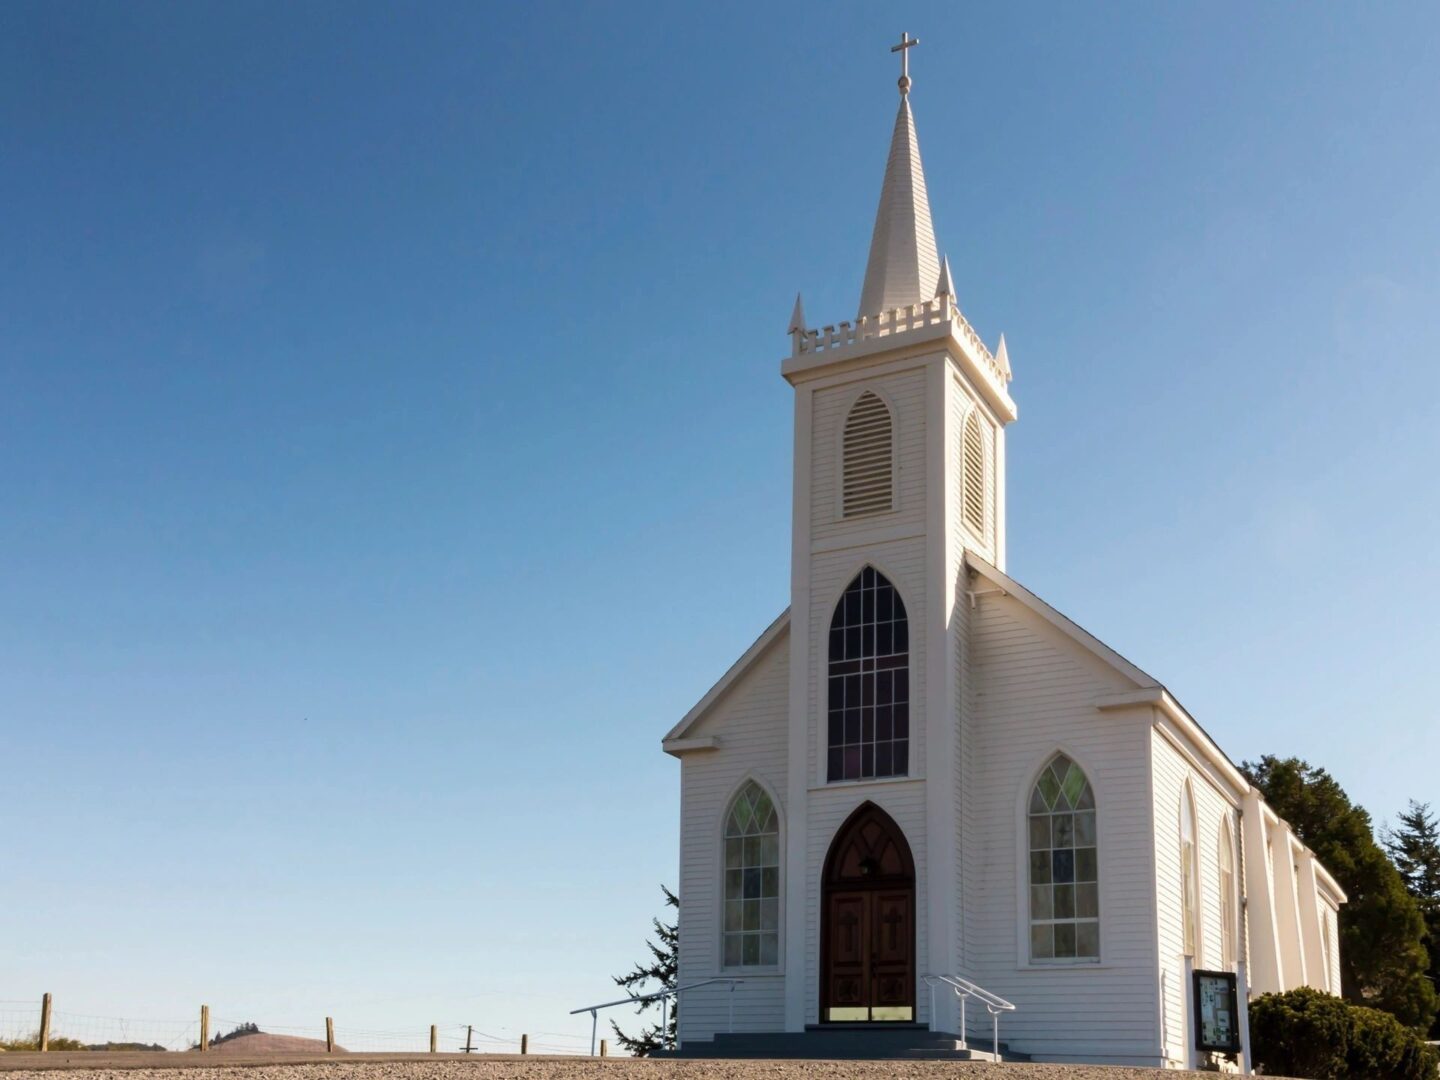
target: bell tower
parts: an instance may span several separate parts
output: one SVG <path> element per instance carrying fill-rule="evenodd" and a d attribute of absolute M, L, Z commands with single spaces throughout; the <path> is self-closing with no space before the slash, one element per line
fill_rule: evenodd
<path fill-rule="evenodd" d="M 791 349 L 780 370 L 795 391 L 792 562 L 784 951 L 787 1030 L 822 1021 L 821 886 L 817 873 L 838 827 L 867 799 L 886 811 L 915 853 L 915 971 L 947 974 L 961 969 L 960 757 L 963 751 L 964 558 L 967 551 L 1004 569 L 1004 435 L 1018 413 L 1008 391 L 1011 374 L 1003 337 L 992 352 L 961 314 L 949 262 L 938 253 L 910 95 L 909 50 L 919 42 L 906 34 L 892 50 L 901 55 L 900 95 L 856 318 L 811 329 L 798 295 L 789 327 Z M 903 610 L 905 649 L 894 626 L 871 629 L 868 593 L 889 612 Z M 928 1004 L 920 994 L 914 1019 L 926 1020 Z M 859 619 L 860 629 L 846 612 L 853 596 Z"/>

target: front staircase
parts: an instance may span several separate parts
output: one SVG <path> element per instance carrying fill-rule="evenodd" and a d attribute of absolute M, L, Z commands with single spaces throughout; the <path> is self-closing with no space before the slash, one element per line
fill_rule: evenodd
<path fill-rule="evenodd" d="M 997 1052 L 988 1039 L 969 1038 L 962 1050 L 962 1039 L 953 1033 L 931 1031 L 921 1024 L 842 1024 L 810 1025 L 802 1032 L 718 1033 L 711 1042 L 693 1041 L 683 1043 L 678 1049 L 656 1052 L 655 1057 L 704 1058 L 847 1060 L 907 1059 L 1005 1061 L 1029 1061 L 1029 1056 L 1011 1050 L 1003 1040 Z"/>

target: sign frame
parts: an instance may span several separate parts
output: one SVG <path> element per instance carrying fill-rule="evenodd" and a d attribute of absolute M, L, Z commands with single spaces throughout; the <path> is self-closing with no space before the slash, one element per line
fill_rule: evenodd
<path fill-rule="evenodd" d="M 1243 1049 L 1241 1043 L 1238 980 L 1236 972 L 1197 970 L 1192 971 L 1191 995 L 1193 1004 L 1193 1023 L 1194 1045 L 1198 1051 L 1237 1054 Z M 1218 991 L 1225 1006 L 1229 1010 L 1231 1040 L 1223 1043 L 1217 1041 L 1207 1029 L 1203 1006 L 1207 987 L 1212 997 Z"/>

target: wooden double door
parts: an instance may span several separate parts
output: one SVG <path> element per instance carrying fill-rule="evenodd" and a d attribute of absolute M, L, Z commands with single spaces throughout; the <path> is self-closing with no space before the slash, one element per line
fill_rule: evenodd
<path fill-rule="evenodd" d="M 913 860 L 903 835 L 891 817 L 868 802 L 855 811 L 838 832 L 827 857 L 822 882 L 821 1017 L 824 1022 L 905 1022 L 914 1020 L 917 976 L 915 961 L 915 890 Z"/>

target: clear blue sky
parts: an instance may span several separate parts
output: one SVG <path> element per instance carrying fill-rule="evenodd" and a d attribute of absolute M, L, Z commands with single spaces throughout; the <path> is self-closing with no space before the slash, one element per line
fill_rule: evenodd
<path fill-rule="evenodd" d="M 205 999 L 223 1016 L 295 1024 L 328 1014 L 371 1028 L 472 1020 L 493 1030 L 585 1030 L 562 1014 L 597 998 L 638 953 L 663 882 L 675 882 L 678 769 L 657 741 L 788 601 L 790 391 L 777 372 L 795 290 L 817 323 L 853 315 L 896 101 L 893 40 L 916 33 L 914 102 L 936 224 L 966 314 L 989 342 L 1007 332 L 1021 414 L 1009 438 L 1011 572 L 1170 686 L 1234 757 L 1296 753 L 1325 766 L 1379 818 L 1437 790 L 1440 396 L 1440 10 L 1432 5 L 872 5 L 4 4 L 0 27 L 0 692 L 6 811 L 0 999 L 55 992 L 70 1010 L 185 1018 Z"/>

